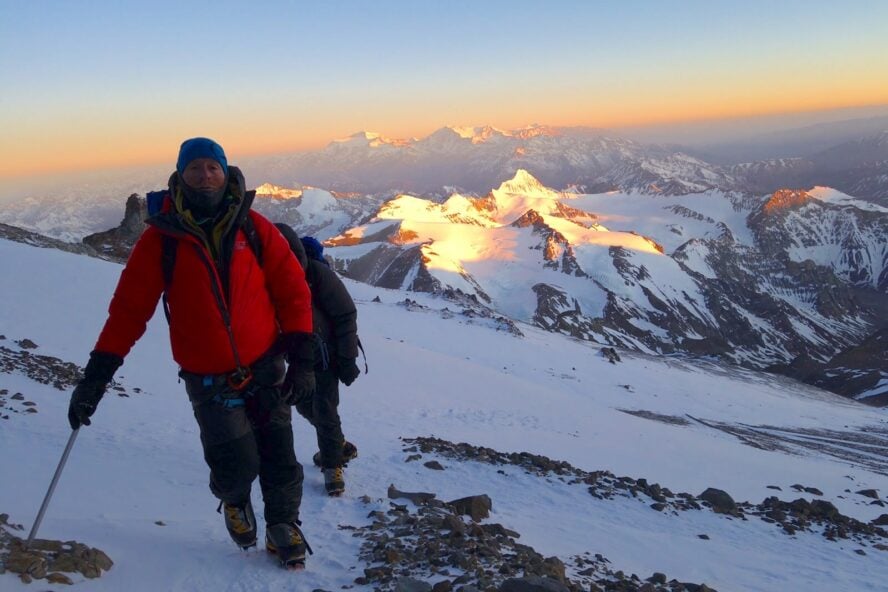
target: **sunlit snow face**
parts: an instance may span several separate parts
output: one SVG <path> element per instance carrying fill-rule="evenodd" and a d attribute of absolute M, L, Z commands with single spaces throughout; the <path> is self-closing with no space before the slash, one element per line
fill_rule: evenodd
<path fill-rule="evenodd" d="M 220 163 L 213 159 L 209 158 L 198 158 L 191 161 L 185 168 L 182 174 L 183 181 L 190 187 L 201 192 L 216 192 L 223 188 L 225 181 L 225 173 Z"/>

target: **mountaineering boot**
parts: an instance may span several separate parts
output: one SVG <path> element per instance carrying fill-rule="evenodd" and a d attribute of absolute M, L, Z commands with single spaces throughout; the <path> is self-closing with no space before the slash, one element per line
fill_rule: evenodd
<path fill-rule="evenodd" d="M 346 440 L 343 445 L 343 466 L 346 466 L 348 462 L 358 456 L 358 452 L 356 446 L 352 443 Z"/>
<path fill-rule="evenodd" d="M 256 521 L 251 503 L 249 500 L 243 504 L 235 505 L 224 503 L 220 503 L 219 511 L 223 512 L 226 527 L 233 541 L 240 547 L 245 550 L 256 545 L 257 537 Z"/>
<path fill-rule="evenodd" d="M 358 456 L 358 452 L 356 446 L 352 443 L 346 440 L 343 445 L 343 466 L 347 466 L 349 461 L 352 460 Z M 320 452 L 316 452 L 313 456 L 312 459 L 315 466 L 321 467 L 321 457 Z"/>
<path fill-rule="evenodd" d="M 297 522 L 291 523 L 281 523 L 267 526 L 266 533 L 266 548 L 268 552 L 277 555 L 282 567 L 289 569 L 303 569 L 305 565 L 305 554 L 307 550 L 310 555 L 312 551 L 299 527 Z"/>
<path fill-rule="evenodd" d="M 325 487 L 328 495 L 336 497 L 340 496 L 344 491 L 345 487 L 344 476 L 344 471 L 342 467 L 324 468 L 323 470 Z"/>

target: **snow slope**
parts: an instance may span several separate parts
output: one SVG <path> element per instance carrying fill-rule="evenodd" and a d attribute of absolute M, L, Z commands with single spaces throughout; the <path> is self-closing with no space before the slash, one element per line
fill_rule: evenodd
<path fill-rule="evenodd" d="M 888 493 L 888 464 L 884 451 L 871 450 L 869 462 L 855 461 L 812 448 L 790 447 L 793 453 L 751 447 L 727 432 L 693 421 L 680 425 L 648 420 L 621 410 L 750 426 L 772 425 L 772 430 L 887 430 L 888 414 L 778 377 L 621 352 L 622 363 L 608 364 L 596 346 L 521 325 L 522 338 L 444 309 L 449 303 L 410 292 L 415 305 L 403 306 L 406 293 L 346 282 L 358 303 L 360 332 L 371 372 L 343 391 L 341 408 L 346 436 L 358 445 L 361 456 L 347 469 L 347 494 L 339 500 L 325 497 L 320 473 L 307 466 L 301 519 L 314 552 L 303 574 L 279 571 L 262 551 L 240 552 L 230 543 L 210 492 L 194 419 L 170 357 L 164 318 L 158 313 L 118 374 L 130 397 L 106 396 L 90 427 L 82 429 L 38 536 L 80 542 L 106 550 L 116 565 L 98 580 L 77 580 L 77 589 L 95 591 L 229 591 L 370 589 L 353 583 L 366 566 L 356 558 L 360 541 L 338 525 L 367 526 L 369 511 L 389 509 L 386 492 L 390 483 L 404 491 L 432 491 L 444 500 L 486 492 L 494 502 L 490 519 L 522 534 L 521 542 L 564 561 L 584 552 L 602 553 L 619 569 L 646 577 L 657 570 L 682 581 L 703 582 L 720 591 L 809 590 L 883 590 L 888 572 L 885 552 L 846 541 L 832 542 L 817 534 L 801 532 L 792 537 L 758 519 L 734 520 L 706 511 L 661 513 L 631 498 L 600 500 L 588 495 L 585 487 L 527 474 L 518 469 L 440 458 L 444 472 L 405 461 L 401 437 L 432 436 L 509 452 L 528 451 L 568 462 L 586 471 L 607 470 L 695 494 L 713 486 L 755 503 L 773 494 L 787 500 L 815 495 L 789 490 L 794 483 L 817 487 L 842 513 L 869 522 L 886 510 L 849 491 L 871 488 Z M 98 333 L 121 266 L 104 261 L 0 240 L 0 273 L 5 281 L 0 296 L 0 345 L 15 351 L 14 341 L 31 338 L 39 347 L 33 352 L 83 364 Z M 25 413 L 7 398 L 0 422 L 0 510 L 29 529 L 69 434 L 66 417 L 68 394 L 14 372 L 0 374 L 0 387 L 36 403 L 39 413 Z M 307 422 L 294 418 L 298 456 L 308 460 L 316 447 Z M 30 590 L 9 572 L 0 576 L 0 591 Z M 262 508 L 257 485 L 253 505 Z"/>

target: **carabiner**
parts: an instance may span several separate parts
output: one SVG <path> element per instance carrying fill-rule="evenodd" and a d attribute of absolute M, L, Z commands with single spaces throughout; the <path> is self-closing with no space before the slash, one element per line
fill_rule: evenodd
<path fill-rule="evenodd" d="M 253 377 L 252 370 L 249 367 L 245 368 L 239 368 L 234 372 L 228 375 L 227 380 L 228 383 L 231 388 L 237 391 L 243 390 L 251 381 Z"/>

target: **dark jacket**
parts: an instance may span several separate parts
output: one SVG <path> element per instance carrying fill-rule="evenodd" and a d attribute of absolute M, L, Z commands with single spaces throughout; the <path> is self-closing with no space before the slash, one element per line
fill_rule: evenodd
<path fill-rule="evenodd" d="M 326 349 L 330 370 L 336 373 L 338 365 L 338 358 L 356 359 L 358 355 L 357 312 L 354 302 L 345 286 L 334 270 L 324 263 L 307 257 L 301 241 L 295 231 L 287 224 L 275 224 L 286 239 L 306 273 L 306 279 L 311 289 L 314 333 L 320 338 L 318 346 Z M 316 351 L 316 366 L 322 363 L 322 352 Z"/>
<path fill-rule="evenodd" d="M 167 294 L 170 313 L 170 336 L 174 360 L 185 370 L 199 374 L 222 374 L 236 369 L 235 347 L 242 365 L 248 366 L 269 350 L 282 332 L 311 332 L 310 294 L 303 271 L 287 244 L 269 221 L 250 209 L 254 193 L 244 191 L 244 178 L 236 167 L 229 167 L 229 192 L 232 196 L 230 215 L 216 247 L 212 248 L 168 204 L 164 212 L 148 220 L 149 225 L 137 242 L 122 273 L 109 308 L 109 315 L 94 350 L 124 357 L 143 333 L 165 287 L 162 269 L 162 235 L 174 236 L 178 241 L 175 266 Z M 251 219 L 262 246 L 262 266 L 258 261 L 241 227 L 248 215 Z M 171 196 L 177 195 L 177 175 L 172 175 L 170 186 Z"/>

